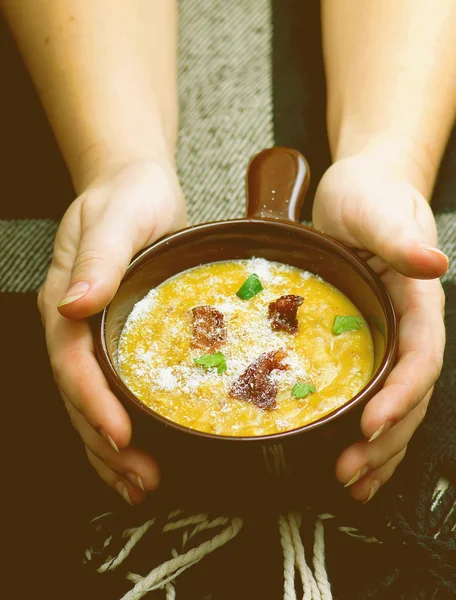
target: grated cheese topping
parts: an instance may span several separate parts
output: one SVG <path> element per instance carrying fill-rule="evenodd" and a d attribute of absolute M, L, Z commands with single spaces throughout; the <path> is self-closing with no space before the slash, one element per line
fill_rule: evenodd
<path fill-rule="evenodd" d="M 223 435 L 262 435 L 294 428 L 311 421 L 347 402 L 369 380 L 373 363 L 372 341 L 367 326 L 349 336 L 332 336 L 331 328 L 335 313 L 361 314 L 344 295 L 318 277 L 295 267 L 258 258 L 205 265 L 180 273 L 149 292 L 132 310 L 120 336 L 117 359 L 119 373 L 136 396 L 162 415 L 186 426 Z M 274 370 L 270 376 L 278 383 L 277 407 L 268 412 L 247 402 L 229 398 L 229 391 L 233 382 L 264 352 L 285 349 L 287 370 Z M 191 308 L 208 304 L 223 313 L 227 339 L 220 350 L 226 358 L 227 370 L 223 373 L 195 365 L 194 360 L 202 355 L 201 351 L 191 348 L 192 330 Z M 296 294 L 304 296 L 304 303 L 298 310 L 299 330 L 297 336 L 281 331 L 273 331 L 268 317 L 268 305 L 284 294 Z M 238 298 L 235 293 L 252 272 L 258 275 L 264 290 L 249 301 Z M 317 392 L 300 401 L 291 395 L 292 386 L 299 381 L 315 385 Z"/>

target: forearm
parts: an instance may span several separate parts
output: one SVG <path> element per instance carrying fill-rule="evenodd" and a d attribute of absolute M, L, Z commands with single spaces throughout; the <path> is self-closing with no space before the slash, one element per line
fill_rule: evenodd
<path fill-rule="evenodd" d="M 323 0 L 322 7 L 323 40 L 328 92 L 328 133 L 334 161 L 361 152 L 375 154 L 406 172 L 407 177 L 429 198 L 438 167 L 454 118 L 456 106 L 456 44 L 454 34 L 456 23 L 456 2 L 452 0 L 400 0 Z"/>
<path fill-rule="evenodd" d="M 176 6 L 174 0 L 72 0 L 35 0 L 31 2 L 16 0 L 0 0 L 1 6 L 32 76 L 73 179 L 77 191 L 81 191 L 101 174 L 134 160 L 149 158 L 158 158 L 172 161 L 177 134 L 176 48 L 177 32 Z"/>

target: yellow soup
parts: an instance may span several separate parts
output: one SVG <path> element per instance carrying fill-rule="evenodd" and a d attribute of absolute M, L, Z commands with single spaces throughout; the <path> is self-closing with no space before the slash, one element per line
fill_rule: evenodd
<path fill-rule="evenodd" d="M 294 429 L 316 420 L 343 405 L 365 386 L 372 374 L 374 359 L 373 344 L 369 328 L 356 307 L 344 294 L 318 277 L 295 267 L 257 258 L 207 264 L 183 272 L 161 284 L 135 305 L 122 331 L 118 349 L 118 369 L 127 386 L 140 400 L 163 416 L 186 427 L 221 435 L 236 436 L 258 436 Z M 276 326 L 269 306 L 287 294 L 301 297 L 296 313 L 296 327 L 283 330 Z M 212 311 L 218 329 L 213 331 L 215 343 L 205 348 L 195 329 L 199 307 Z M 263 289 L 248 300 L 236 295 L 245 281 L 255 273 Z M 258 384 L 270 401 L 267 408 L 238 394 L 241 381 L 247 394 Z M 276 358 L 280 365 L 261 376 L 258 360 L 265 353 Z M 249 373 L 257 377 L 257 382 L 249 381 Z"/>

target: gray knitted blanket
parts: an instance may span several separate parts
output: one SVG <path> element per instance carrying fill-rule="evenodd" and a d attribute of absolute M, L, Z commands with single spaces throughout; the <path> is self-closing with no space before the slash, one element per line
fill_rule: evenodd
<path fill-rule="evenodd" d="M 153 597 L 171 599 L 274 598 L 320 600 L 355 598 L 442 598 L 456 588 L 455 573 L 439 569 L 438 562 L 445 564 L 454 558 L 455 487 L 453 478 L 456 461 L 456 410 L 448 402 L 455 400 L 456 314 L 456 137 L 454 133 L 444 159 L 433 199 L 441 249 L 450 257 L 450 267 L 442 280 L 447 296 L 448 344 L 443 374 L 437 386 L 436 397 L 410 459 L 384 507 L 358 515 L 348 508 L 339 516 L 332 506 L 305 507 L 300 511 L 245 520 L 242 515 L 211 515 L 185 512 L 185 498 L 174 499 L 160 514 L 149 504 L 139 516 L 127 513 L 112 498 L 94 504 L 92 516 L 108 513 L 94 520 L 82 543 L 90 589 L 84 597 L 125 598 Z M 317 2 L 302 3 L 297 0 L 181 0 L 180 23 L 179 76 L 181 116 L 177 164 L 192 223 L 242 216 L 245 207 L 244 176 L 249 156 L 274 144 L 294 146 L 307 156 L 315 179 L 309 196 L 330 161 L 324 126 L 324 88 Z M 6 128 L 11 151 L 5 171 L 9 200 L 0 216 L 0 293 L 8 294 L 35 293 L 43 282 L 51 256 L 53 239 L 64 207 L 61 198 L 70 201 L 72 192 L 66 174 L 58 176 L 58 186 L 53 179 L 54 172 L 65 173 L 39 109 L 34 108 L 31 119 L 42 120 L 33 129 L 32 151 L 14 145 L 20 126 Z M 33 166 L 41 153 L 41 139 L 53 158 L 39 171 Z M 37 103 L 22 74 L 15 92 L 24 92 Z M 11 72 L 22 69 L 11 45 L 9 59 Z M 31 185 L 21 164 L 24 152 L 34 179 Z M 396 541 L 386 522 L 401 530 L 403 537 Z M 431 545 L 440 532 L 443 548 Z M 440 435 L 443 422 L 454 435 Z M 416 576 L 407 571 L 410 560 L 416 566 Z M 415 550 L 405 557 L 403 544 Z M 10 111 L 17 99 L 9 96 Z"/>
<path fill-rule="evenodd" d="M 194 1 L 181 1 L 179 54 L 180 130 L 177 160 L 179 174 L 189 209 L 190 219 L 193 223 L 243 216 L 245 203 L 244 186 L 245 170 L 249 157 L 264 148 L 285 142 L 302 150 L 311 162 L 312 175 L 319 175 L 324 167 L 320 152 L 305 147 L 316 140 L 318 148 L 325 147 L 326 141 L 323 125 L 321 102 L 316 116 L 310 113 L 310 103 L 323 97 L 321 89 L 306 89 L 299 101 L 300 79 L 310 79 L 308 65 L 288 65 L 291 70 L 302 67 L 303 73 L 292 72 L 286 88 L 274 89 L 274 84 L 280 84 L 285 74 L 273 72 L 273 50 L 287 51 L 287 56 L 274 58 L 287 61 L 295 49 L 300 51 L 297 41 L 289 37 L 290 49 L 282 48 L 284 42 L 274 37 L 273 27 L 289 13 L 303 20 L 300 26 L 304 27 L 309 18 L 316 19 L 312 11 L 297 10 L 297 3 L 287 2 L 273 23 L 273 3 L 269 0 L 256 0 L 254 11 L 250 0 L 235 0 L 231 2 L 204 0 Z M 0 220 L 0 292 L 18 292 L 37 291 L 43 282 L 49 263 L 57 221 L 45 219 Z M 450 258 L 456 258 L 456 216 L 451 203 L 436 215 L 440 246 Z M 456 260 L 452 260 L 443 281 L 456 281 Z M 320 120 L 319 140 L 312 139 L 316 121 Z M 454 199 L 456 195 L 454 170 L 451 185 Z M 455 158 L 450 161 L 449 170 L 455 167 Z M 313 155 L 319 164 L 313 165 Z M 316 46 L 313 54 L 320 54 Z M 14 201 L 22 202 L 18 196 Z"/>

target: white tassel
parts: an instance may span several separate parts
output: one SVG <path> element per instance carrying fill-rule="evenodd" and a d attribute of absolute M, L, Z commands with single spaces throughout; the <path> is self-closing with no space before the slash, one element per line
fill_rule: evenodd
<path fill-rule="evenodd" d="M 294 581 L 295 575 L 295 571 L 294 567 L 295 561 L 295 554 L 288 521 L 286 517 L 280 514 L 279 519 L 279 529 L 281 536 L 281 542 L 284 558 L 284 600 L 297 600 Z"/>
<path fill-rule="evenodd" d="M 295 550 L 295 561 L 300 573 L 303 586 L 304 594 L 303 600 L 321 600 L 320 593 L 312 571 L 308 565 L 305 558 L 304 548 L 300 533 L 301 517 L 296 513 L 290 513 L 288 517 L 289 519 L 293 542 Z M 306 590 L 309 590 L 307 596 L 306 595 Z"/>
<path fill-rule="evenodd" d="M 230 524 L 220 533 L 216 535 L 213 539 L 205 541 L 199 546 L 190 550 L 186 553 L 178 556 L 169 560 L 155 568 L 145 577 L 136 583 L 135 587 L 124 595 L 122 600 L 138 600 L 152 590 L 163 587 L 167 583 L 174 579 L 184 570 L 197 563 L 204 557 L 225 544 L 235 537 L 241 529 L 243 524 L 241 519 L 237 518 L 233 518 Z"/>
<path fill-rule="evenodd" d="M 166 600 L 175 600 L 176 598 L 176 593 L 175 588 L 172 583 L 167 583 L 165 586 Z"/>
<path fill-rule="evenodd" d="M 109 559 L 96 570 L 101 573 L 117 568 L 128 556 L 134 547 L 144 535 L 155 521 L 155 518 L 146 522 L 141 526 L 134 530 L 126 544 L 114 559 Z"/>
<path fill-rule="evenodd" d="M 332 600 L 331 588 L 327 575 L 325 565 L 324 536 L 324 528 L 321 520 L 317 519 L 315 527 L 314 556 L 314 573 L 306 562 L 305 551 L 300 532 L 301 516 L 295 512 L 291 512 L 286 516 L 280 515 L 278 520 L 284 559 L 284 600 L 297 600 L 295 585 L 295 568 L 300 573 L 303 591 L 303 600 Z M 331 515 L 323 515 L 327 518 L 331 518 Z"/>
<path fill-rule="evenodd" d="M 183 529 L 181 554 L 174 548 L 171 553 L 173 558 L 154 568 L 146 577 L 131 572 L 125 577 L 135 585 L 121 600 L 139 600 L 148 593 L 157 589 L 164 589 L 166 600 L 176 600 L 176 592 L 173 582 L 182 572 L 198 563 L 203 558 L 235 537 L 242 528 L 243 522 L 238 518 L 219 517 L 209 520 L 208 515 L 203 513 L 182 518 L 183 511 L 173 511 L 168 518 L 182 517 L 176 521 L 170 521 L 163 526 L 162 533 Z M 301 516 L 298 512 L 291 512 L 286 515 L 280 515 L 278 521 L 284 560 L 284 600 L 298 600 L 295 585 L 296 570 L 299 574 L 303 590 L 303 600 L 332 600 L 331 588 L 325 566 L 325 549 L 323 520 L 334 518 L 332 514 L 320 514 L 316 521 L 313 554 L 313 569 L 307 564 L 304 545 L 300 534 Z M 125 530 L 121 538 L 129 538 L 116 557 L 107 559 L 97 570 L 101 573 L 115 569 L 126 559 L 133 549 L 154 523 L 155 518 L 138 527 Z M 185 548 L 193 537 L 202 532 L 221 526 L 226 526 L 220 533 L 196 547 L 184 552 Z M 338 527 L 342 532 L 367 541 L 379 541 L 354 533 L 355 528 Z M 280 452 L 274 452 L 274 457 L 280 464 Z M 92 553 L 91 549 L 86 552 L 86 559 L 90 560 Z"/>
<path fill-rule="evenodd" d="M 314 565 L 315 577 L 318 585 L 322 600 L 332 600 L 331 586 L 329 582 L 325 565 L 324 525 L 321 520 L 317 519 L 315 526 L 315 533 L 314 548 L 313 552 L 314 556 Z"/>

